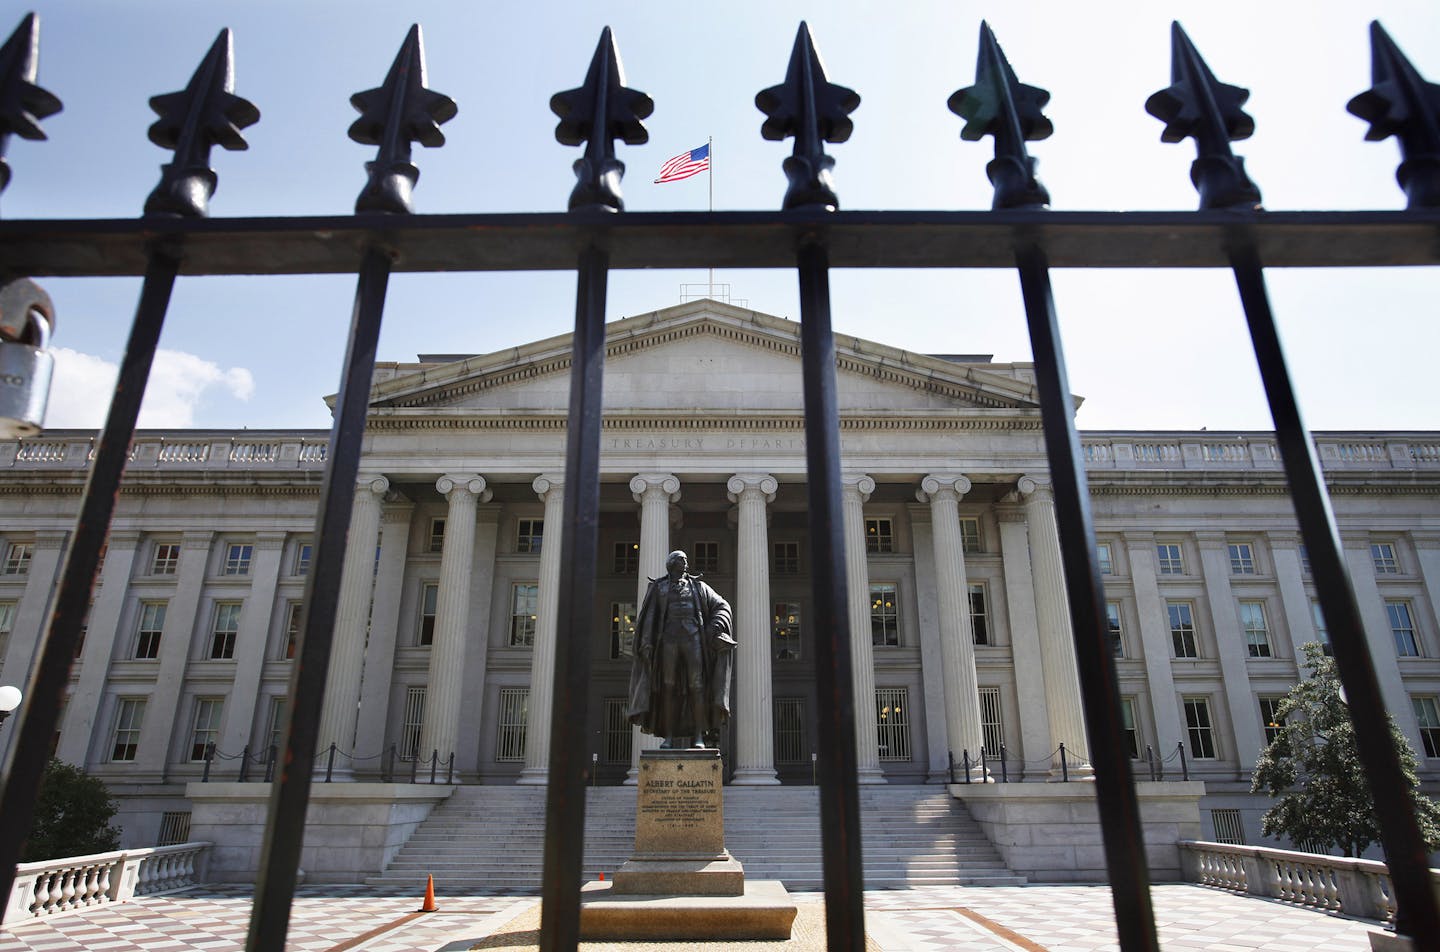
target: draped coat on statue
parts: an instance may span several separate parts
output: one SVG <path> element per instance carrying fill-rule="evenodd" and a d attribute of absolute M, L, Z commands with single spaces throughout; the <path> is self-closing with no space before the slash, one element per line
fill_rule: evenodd
<path fill-rule="evenodd" d="M 628 717 L 630 721 L 646 733 L 660 737 L 694 736 L 697 732 L 687 684 L 677 685 L 680 703 L 668 707 L 675 712 L 677 723 L 662 723 L 667 706 L 662 703 L 661 694 L 665 689 L 659 672 L 660 644 L 671 582 L 667 575 L 651 580 L 639 613 L 634 641 Z M 728 721 L 730 712 L 729 698 L 735 647 L 731 609 L 727 601 L 697 577 L 686 574 L 694 590 L 697 626 L 701 633 L 703 686 L 707 696 L 711 728 L 717 729 Z"/>

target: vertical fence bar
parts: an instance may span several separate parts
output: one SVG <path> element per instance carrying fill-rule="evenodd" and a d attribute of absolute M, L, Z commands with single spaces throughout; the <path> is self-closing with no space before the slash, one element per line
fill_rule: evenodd
<path fill-rule="evenodd" d="M 358 277 L 350 330 L 330 440 L 315 533 L 316 543 L 303 598 L 302 634 L 290 680 L 280 779 L 272 788 L 246 948 L 250 952 L 269 952 L 284 948 L 304 831 L 325 685 L 327 678 L 347 535 L 350 523 L 377 344 L 391 264 L 390 253 L 373 245 L 366 251 Z"/>
<path fill-rule="evenodd" d="M 1096 796 L 1121 948 L 1129 952 L 1159 952 L 1136 790 L 1123 740 L 1124 730 L 1113 652 L 1109 649 L 1103 585 L 1096 560 L 1095 534 L 1082 452 L 1073 417 L 1073 408 L 1046 257 L 1039 246 L 1017 247 L 1016 258 L 1035 364 L 1049 467 L 1054 487 L 1055 504 L 1087 731 L 1095 774 Z"/>
<path fill-rule="evenodd" d="M 1426 845 L 1415 815 L 1410 791 L 1391 737 L 1385 706 L 1369 651 L 1352 582 L 1344 563 L 1339 535 L 1312 442 L 1302 418 L 1269 302 L 1260 259 L 1248 237 L 1238 235 L 1231 251 L 1232 265 L 1276 432 L 1277 441 L 1321 605 L 1356 734 L 1357 748 L 1374 800 L 1376 818 L 1396 899 L 1395 932 L 1410 937 L 1440 936 L 1440 906 L 1433 887 Z"/>
<path fill-rule="evenodd" d="M 177 250 L 155 246 L 151 250 L 134 320 L 118 374 L 115 392 L 85 488 L 47 630 L 37 644 L 38 665 L 25 693 L 18 731 L 5 772 L 0 804 L 0 895 L 9 896 L 21 848 L 34 817 L 34 809 L 85 615 L 90 602 L 101 549 L 107 535 L 142 400 L 180 262 Z"/>
<path fill-rule="evenodd" d="M 585 824 L 587 720 L 591 671 L 591 640 L 599 514 L 599 473 L 606 302 L 609 255 L 598 240 L 582 251 L 579 261 L 565 478 L 564 517 L 561 539 L 561 564 L 567 567 L 559 591 L 555 662 L 543 860 L 541 949 L 551 952 L 574 949 L 579 941 L 579 911 Z"/>
<path fill-rule="evenodd" d="M 808 236 L 798 250 L 809 521 L 812 559 L 812 593 L 816 622 L 816 683 L 819 702 L 818 751 L 822 837 L 822 876 L 825 888 L 827 933 L 830 950 L 864 950 L 863 880 L 850 646 L 844 524 L 841 494 L 839 422 L 834 340 L 831 322 L 827 251 L 819 236 Z"/>

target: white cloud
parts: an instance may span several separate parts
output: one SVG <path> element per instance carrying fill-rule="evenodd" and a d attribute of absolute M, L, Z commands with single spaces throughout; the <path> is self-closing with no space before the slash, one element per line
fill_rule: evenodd
<path fill-rule="evenodd" d="M 248 401 L 255 391 L 253 375 L 245 368 L 222 369 L 217 363 L 187 352 L 159 349 L 156 354 L 137 426 L 151 428 L 184 428 L 193 426 L 197 406 L 216 392 L 241 401 Z M 103 425 L 118 375 L 118 365 L 98 357 L 62 347 L 52 349 L 56 362 L 45 424 L 54 428 L 98 428 Z"/>

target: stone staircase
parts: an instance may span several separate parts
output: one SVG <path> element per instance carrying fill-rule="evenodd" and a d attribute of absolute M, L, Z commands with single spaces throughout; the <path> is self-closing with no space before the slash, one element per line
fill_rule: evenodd
<path fill-rule="evenodd" d="M 538 888 L 541 880 L 544 788 L 512 786 L 462 786 L 429 816 L 381 875 L 367 880 L 370 884 L 415 885 L 433 873 L 438 890 Z M 938 786 L 892 786 L 860 787 L 865 882 L 868 889 L 929 884 L 1016 885 L 1026 881 L 1010 872 L 966 809 Z M 819 889 L 822 885 L 818 792 L 815 787 L 725 787 L 726 845 L 753 879 L 780 879 L 791 889 Z M 586 839 L 583 867 L 586 880 L 613 873 L 634 851 L 635 787 L 600 787 L 587 790 Z"/>

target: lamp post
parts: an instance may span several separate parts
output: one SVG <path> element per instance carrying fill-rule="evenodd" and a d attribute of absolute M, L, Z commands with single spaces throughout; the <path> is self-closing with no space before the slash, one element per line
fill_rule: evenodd
<path fill-rule="evenodd" d="M 0 726 L 9 717 L 10 713 L 18 707 L 22 698 L 22 693 L 18 688 L 8 685 L 0 686 Z"/>

